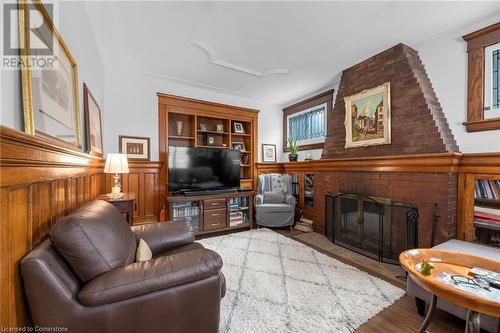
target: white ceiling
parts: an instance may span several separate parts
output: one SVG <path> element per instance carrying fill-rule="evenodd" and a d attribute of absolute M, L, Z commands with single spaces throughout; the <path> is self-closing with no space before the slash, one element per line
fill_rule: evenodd
<path fill-rule="evenodd" d="M 411 45 L 444 31 L 464 27 L 500 13 L 500 2 L 181 2 L 91 2 L 86 5 L 99 46 L 102 50 L 105 63 L 117 55 L 133 60 L 147 73 L 216 88 L 277 103 L 284 103 L 331 84 L 342 70 L 399 42 Z M 289 74 L 270 74 L 259 76 L 254 74 L 277 69 Z M 212 50 L 212 58 L 204 48 L 194 44 L 201 42 Z M 255 73 L 249 74 L 230 67 L 240 67 Z"/>

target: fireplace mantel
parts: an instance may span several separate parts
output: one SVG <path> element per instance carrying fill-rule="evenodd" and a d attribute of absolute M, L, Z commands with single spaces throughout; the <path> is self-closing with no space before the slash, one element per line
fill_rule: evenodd
<path fill-rule="evenodd" d="M 308 161 L 277 163 L 257 163 L 256 166 L 258 173 L 280 172 L 285 173 L 307 171 L 311 172 L 332 171 L 378 172 L 395 172 L 404 173 L 408 172 L 415 173 L 457 173 L 459 170 L 461 159 L 464 155 L 460 153 L 436 153 L 432 154 L 396 155 L 388 156 L 346 158 L 324 159 Z"/>
<path fill-rule="evenodd" d="M 257 174 L 268 173 L 315 174 L 318 181 L 317 194 L 315 201 L 314 216 L 310 216 L 316 221 L 314 227 L 316 232 L 324 233 L 324 203 L 321 195 L 327 192 L 334 194 L 349 182 L 351 187 L 356 187 L 357 182 L 366 187 L 367 194 L 375 195 L 372 191 L 383 191 L 383 187 L 390 183 L 394 196 L 408 197 L 414 192 L 419 193 L 423 201 L 428 199 L 432 201 L 425 204 L 425 209 L 421 209 L 424 234 L 421 239 L 425 240 L 422 245 L 429 246 L 427 240 L 430 236 L 429 224 L 432 217 L 432 202 L 438 202 L 441 227 L 446 227 L 438 237 L 438 241 L 442 241 L 449 237 L 457 237 L 461 239 L 472 239 L 473 190 L 475 178 L 493 175 L 500 178 L 500 153 L 434 153 L 428 154 L 366 157 L 324 159 L 309 161 L 278 163 L 256 163 Z M 376 183 L 375 187 L 367 188 L 367 183 Z"/>

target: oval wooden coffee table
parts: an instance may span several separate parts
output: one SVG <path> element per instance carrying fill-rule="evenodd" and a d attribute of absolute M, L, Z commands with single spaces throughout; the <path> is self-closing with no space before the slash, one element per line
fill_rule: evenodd
<path fill-rule="evenodd" d="M 419 332 L 425 332 L 431 320 L 436 304 L 438 297 L 448 302 L 469 310 L 466 327 L 466 332 L 474 333 L 479 332 L 480 324 L 480 313 L 495 317 L 500 317 L 500 300 L 461 290 L 444 282 L 441 277 L 443 273 L 460 276 L 469 277 L 470 268 L 477 267 L 496 272 L 500 272 L 500 262 L 489 259 L 458 252 L 452 251 L 429 249 L 413 249 L 401 253 L 399 258 L 402 266 L 414 279 L 417 284 L 433 295 L 429 309 Z M 423 275 L 417 267 L 424 261 L 431 262 L 434 266 L 431 275 Z"/>

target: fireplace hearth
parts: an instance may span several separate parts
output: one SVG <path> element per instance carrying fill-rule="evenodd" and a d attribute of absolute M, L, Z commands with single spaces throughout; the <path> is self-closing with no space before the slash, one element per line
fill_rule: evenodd
<path fill-rule="evenodd" d="M 416 205 L 399 202 L 394 202 L 389 199 L 370 196 L 354 193 L 340 193 L 336 195 L 325 195 L 326 236 L 334 243 L 382 262 L 398 264 L 398 257 L 400 253 L 408 249 L 418 247 L 418 226 L 419 214 Z"/>

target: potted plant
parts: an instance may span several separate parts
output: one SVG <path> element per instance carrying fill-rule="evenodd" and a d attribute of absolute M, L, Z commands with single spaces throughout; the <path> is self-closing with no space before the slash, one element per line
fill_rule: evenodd
<path fill-rule="evenodd" d="M 296 140 L 292 140 L 291 138 L 288 138 L 289 146 L 288 145 L 289 153 L 288 158 L 290 162 L 299 160 L 298 159 L 298 145 Z"/>

